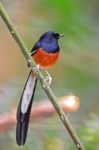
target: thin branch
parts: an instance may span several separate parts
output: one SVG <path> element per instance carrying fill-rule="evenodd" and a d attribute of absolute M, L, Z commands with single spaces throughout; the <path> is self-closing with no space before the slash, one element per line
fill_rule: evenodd
<path fill-rule="evenodd" d="M 31 112 L 31 117 L 30 121 L 33 122 L 38 122 L 43 119 L 50 117 L 51 117 L 56 114 L 56 112 L 52 104 L 46 100 L 44 101 L 40 102 L 42 103 L 38 103 L 34 105 L 33 106 Z M 80 103 L 80 99 L 77 97 L 73 95 L 65 95 L 67 96 L 61 97 L 59 99 L 59 103 L 62 109 L 66 112 L 73 112 L 78 110 Z M 4 133 L 10 130 L 16 123 L 16 108 L 14 109 L 8 113 L 1 114 L 0 117 L 0 133 Z"/>
<path fill-rule="evenodd" d="M 41 83 L 42 87 L 51 101 L 58 114 L 64 125 L 68 131 L 76 146 L 78 150 L 84 150 L 83 146 L 78 136 L 72 126 L 65 114 L 64 112 L 58 103 L 58 100 L 57 99 L 50 88 L 49 87 L 45 80 L 44 81 L 44 77 L 40 70 L 38 70 L 37 69 L 36 74 Z M 13 37 L 21 49 L 21 51 L 29 64 L 30 64 L 31 69 L 33 70 L 35 66 L 35 63 L 32 58 L 25 44 L 21 38 L 21 37 L 17 31 L 16 28 L 12 22 L 9 16 L 8 15 L 8 14 L 1 3 L 0 4 L 0 14 L 5 23 Z"/>

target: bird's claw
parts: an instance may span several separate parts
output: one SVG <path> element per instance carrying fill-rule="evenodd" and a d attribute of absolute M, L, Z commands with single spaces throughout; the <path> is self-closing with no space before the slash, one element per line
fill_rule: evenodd
<path fill-rule="evenodd" d="M 52 80 L 52 78 L 48 76 L 46 76 L 45 80 L 48 84 L 49 88 L 50 87 Z"/>
<path fill-rule="evenodd" d="M 47 81 L 49 88 L 50 86 L 52 81 L 52 77 L 50 75 L 47 71 L 46 69 L 47 76 L 45 78 L 46 83 Z"/>

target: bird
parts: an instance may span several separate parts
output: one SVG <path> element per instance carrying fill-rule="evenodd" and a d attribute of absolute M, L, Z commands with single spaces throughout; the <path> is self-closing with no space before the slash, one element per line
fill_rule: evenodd
<path fill-rule="evenodd" d="M 30 115 L 32 104 L 34 97 L 34 95 L 37 83 L 37 78 L 34 71 L 30 71 L 21 96 L 17 111 L 16 120 L 17 120 L 16 129 L 16 143 L 20 146 L 25 144 L 27 136 L 28 129 L 29 123 Z M 31 55 L 38 67 L 36 68 L 44 69 L 46 70 L 50 68 L 54 65 L 58 58 L 59 57 L 60 49 L 58 42 L 59 39 L 65 35 L 61 34 L 60 34 L 56 32 L 50 31 L 46 32 L 45 32 L 34 45 L 31 51 Z M 51 78 L 48 72 L 47 73 L 48 77 L 50 82 L 51 82 Z"/>

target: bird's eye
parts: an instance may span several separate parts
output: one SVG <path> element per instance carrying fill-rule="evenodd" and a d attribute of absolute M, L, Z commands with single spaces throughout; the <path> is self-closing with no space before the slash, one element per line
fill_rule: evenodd
<path fill-rule="evenodd" d="M 51 38 L 52 40 L 52 38 L 56 39 L 60 36 L 59 35 L 58 33 L 53 33 L 48 36 Z"/>
<path fill-rule="evenodd" d="M 59 36 L 59 34 L 57 33 L 53 33 L 55 34 L 51 34 L 53 38 L 58 38 Z"/>
<path fill-rule="evenodd" d="M 60 34 L 56 33 L 55 32 L 54 37 L 59 37 L 59 35 Z"/>

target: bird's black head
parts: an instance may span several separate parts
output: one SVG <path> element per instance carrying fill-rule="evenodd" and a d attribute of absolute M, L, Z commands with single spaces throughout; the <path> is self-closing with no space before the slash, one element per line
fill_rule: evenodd
<path fill-rule="evenodd" d="M 64 35 L 54 32 L 51 31 L 44 33 L 40 38 L 38 42 L 40 43 L 38 43 L 40 46 L 41 47 L 47 52 L 52 53 L 59 51 L 59 47 L 58 42 L 59 38 L 63 36 Z"/>

